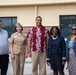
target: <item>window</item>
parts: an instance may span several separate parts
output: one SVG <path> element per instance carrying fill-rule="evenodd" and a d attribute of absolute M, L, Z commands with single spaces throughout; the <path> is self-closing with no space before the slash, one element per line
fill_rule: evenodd
<path fill-rule="evenodd" d="M 14 26 L 16 25 L 17 21 L 17 17 L 0 17 L 0 20 L 2 20 L 2 23 L 3 29 L 7 30 L 8 34 L 9 38 L 13 32 L 14 34 Z"/>
<path fill-rule="evenodd" d="M 67 37 L 70 35 L 71 35 L 71 27 L 74 25 L 76 25 L 76 15 L 60 15 L 60 28 L 62 36 Z"/>

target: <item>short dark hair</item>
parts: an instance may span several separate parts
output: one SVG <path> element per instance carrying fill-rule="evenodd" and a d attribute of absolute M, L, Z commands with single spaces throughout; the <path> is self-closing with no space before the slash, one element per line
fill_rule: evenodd
<path fill-rule="evenodd" d="M 21 24 L 19 23 L 17 23 L 14 29 L 16 30 L 14 31 L 18 31 L 16 29 L 17 26 L 20 26 L 21 27 L 21 31 L 23 31 L 23 28 Z"/>
<path fill-rule="evenodd" d="M 43 19 L 42 18 L 41 16 L 37 16 L 36 19 L 39 18 Z"/>
<path fill-rule="evenodd" d="M 57 33 L 59 37 L 61 33 L 59 28 L 57 26 L 53 26 L 50 30 L 50 34 L 52 35 L 52 32 L 55 27 L 58 32 Z"/>

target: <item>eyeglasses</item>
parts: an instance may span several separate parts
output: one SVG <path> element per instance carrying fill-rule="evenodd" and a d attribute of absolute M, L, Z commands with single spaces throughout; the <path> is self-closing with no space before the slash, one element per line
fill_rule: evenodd
<path fill-rule="evenodd" d="M 72 30 L 76 30 L 76 28 L 72 28 Z"/>
<path fill-rule="evenodd" d="M 59 32 L 57 31 L 51 31 L 54 32 Z"/>

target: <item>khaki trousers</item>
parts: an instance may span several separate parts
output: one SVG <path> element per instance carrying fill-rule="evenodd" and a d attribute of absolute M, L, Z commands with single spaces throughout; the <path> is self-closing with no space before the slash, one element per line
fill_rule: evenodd
<path fill-rule="evenodd" d="M 15 54 L 15 59 L 12 59 L 13 72 L 13 75 L 23 75 L 24 68 L 25 58 L 25 54 L 21 53 L 23 54 L 20 53 L 19 54 Z"/>
<path fill-rule="evenodd" d="M 39 66 L 39 75 L 46 75 L 46 52 L 32 52 L 32 75 L 38 75 L 38 64 Z"/>

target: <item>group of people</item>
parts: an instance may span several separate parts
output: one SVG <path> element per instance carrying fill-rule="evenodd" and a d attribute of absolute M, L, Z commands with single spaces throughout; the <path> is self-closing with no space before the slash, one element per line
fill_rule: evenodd
<path fill-rule="evenodd" d="M 63 36 L 62 37 L 59 29 L 59 28 L 55 26 L 50 29 L 50 31 L 44 26 L 42 24 L 42 18 L 41 16 L 37 16 L 35 20 L 36 24 L 34 27 L 30 28 L 29 32 L 27 34 L 27 36 L 26 36 L 22 33 L 23 29 L 22 25 L 19 23 L 16 24 L 15 29 L 15 33 L 12 34 L 9 41 L 11 54 L 12 63 L 13 71 L 13 75 L 23 75 L 24 70 L 24 66 L 25 60 L 28 56 L 30 56 L 32 60 L 32 75 L 38 75 L 38 65 L 39 67 L 39 75 L 46 75 L 46 62 L 48 66 L 50 66 L 53 71 L 53 75 L 58 75 L 58 72 L 61 75 L 65 75 L 64 70 L 65 64 L 67 60 L 68 65 L 69 75 L 76 75 L 76 70 L 75 72 L 76 68 L 76 26 L 72 26 L 72 35 L 68 37 L 66 41 L 65 40 Z M 6 75 L 8 67 L 9 61 L 9 55 L 8 48 L 9 50 L 8 39 L 8 34 L 6 30 L 2 29 L 2 22 L 0 19 L 0 63 L 1 75 Z"/>

